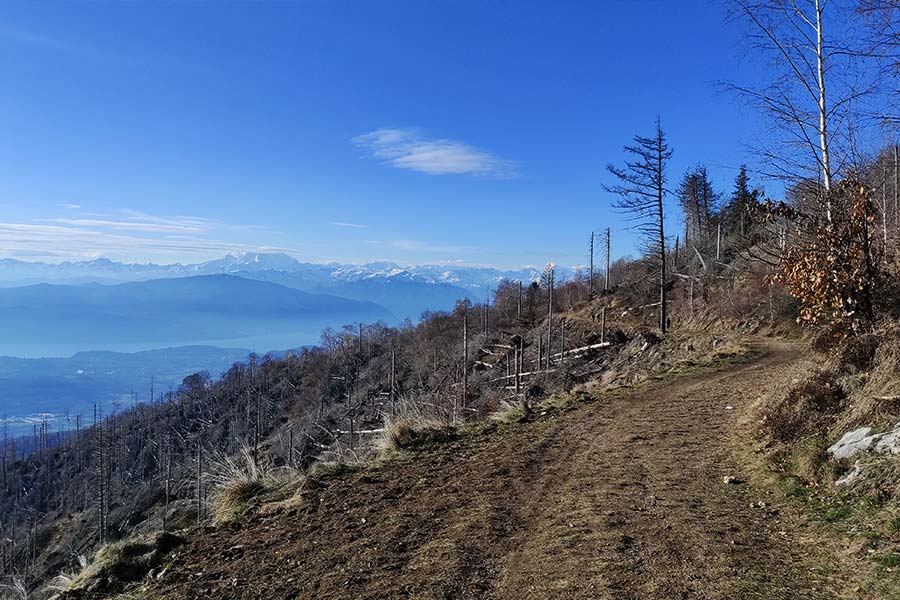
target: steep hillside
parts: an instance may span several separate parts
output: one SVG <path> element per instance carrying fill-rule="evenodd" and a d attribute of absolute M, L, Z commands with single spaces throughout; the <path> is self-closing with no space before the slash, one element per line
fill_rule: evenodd
<path fill-rule="evenodd" d="M 385 416 L 402 419 L 408 413 L 451 422 L 475 421 L 522 398 L 530 402 L 601 375 L 602 384 L 629 382 L 641 377 L 642 365 L 652 369 L 671 367 L 683 353 L 675 352 L 683 340 L 659 344 L 659 338 L 629 323 L 627 316 L 612 316 L 617 303 L 612 295 L 588 301 L 582 287 L 558 287 L 556 306 L 568 312 L 554 316 L 549 343 L 543 318 L 548 308 L 535 285 L 524 291 L 517 302 L 516 285 L 502 288 L 490 306 L 458 307 L 453 313 L 435 313 L 416 326 L 396 329 L 377 324 L 324 332 L 321 346 L 278 358 L 268 357 L 233 366 L 219 380 L 200 374 L 186 378 L 178 389 L 154 396 L 155 402 L 121 410 L 99 404 L 97 416 L 85 415 L 72 434 L 61 439 L 43 428 L 34 431 L 36 452 L 23 459 L 12 444 L 4 444 L 0 515 L 4 538 L 0 543 L 0 581 L 21 581 L 31 588 L 41 588 L 53 575 L 76 566 L 79 556 L 93 556 L 102 543 L 199 522 L 207 523 L 214 515 L 209 502 L 216 488 L 216 463 L 249 445 L 263 465 L 301 471 L 315 464 L 366 460 L 371 451 L 372 432 L 382 429 Z M 709 342 L 696 342 L 698 352 L 710 352 Z M 600 313 L 608 307 L 611 313 L 604 329 Z M 462 361 L 462 340 L 468 340 L 467 362 Z M 514 384 L 516 368 L 521 372 L 520 387 Z"/>
<path fill-rule="evenodd" d="M 54 574 L 75 569 L 81 555 L 93 561 L 81 574 L 61 585 L 72 598 L 108 598 L 119 592 L 156 597 L 513 597 L 527 589 L 535 597 L 580 597 L 594 590 L 635 598 L 668 598 L 675 580 L 683 597 L 843 597 L 848 585 L 868 589 L 867 563 L 852 555 L 847 563 L 821 554 L 818 548 L 842 548 L 834 536 L 809 525 L 792 504 L 756 474 L 760 460 L 748 458 L 749 428 L 735 425 L 761 390 L 780 390 L 801 350 L 764 342 L 757 353 L 746 351 L 742 336 L 775 328 L 775 301 L 742 294 L 756 279 L 709 278 L 695 299 L 693 281 L 673 289 L 673 331 L 663 338 L 644 327 L 656 319 L 655 305 L 641 303 L 645 281 L 637 263 L 632 278 L 611 293 L 590 295 L 586 282 L 500 286 L 490 304 L 431 314 L 419 324 L 395 329 L 381 325 L 324 331 L 319 348 L 231 368 L 219 381 L 191 376 L 174 394 L 99 422 L 71 440 L 8 465 L 0 510 L 10 540 L 0 546 L 0 562 L 7 580 L 41 591 Z"/>
<path fill-rule="evenodd" d="M 796 510 L 765 490 L 748 485 L 749 468 L 728 451 L 728 441 L 740 442 L 739 416 L 747 412 L 757 394 L 788 376 L 797 357 L 796 347 L 764 342 L 749 360 L 664 376 L 661 381 L 613 392 L 585 392 L 539 405 L 534 416 L 514 424 L 490 424 L 464 429 L 451 441 L 408 451 L 344 474 L 311 474 L 293 497 L 266 506 L 232 526 L 196 532 L 130 593 L 137 598 L 193 599 L 214 598 L 589 598 L 818 598 L 860 597 L 852 561 L 832 551 L 832 541 L 803 520 Z M 99 598 L 105 595 L 79 592 L 65 598 Z"/>

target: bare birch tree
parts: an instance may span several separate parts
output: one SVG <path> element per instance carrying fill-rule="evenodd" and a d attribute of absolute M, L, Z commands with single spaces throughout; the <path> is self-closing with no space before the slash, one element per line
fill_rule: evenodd
<path fill-rule="evenodd" d="M 771 79 L 757 86 L 748 87 L 735 83 L 726 84 L 771 117 L 774 127 L 767 146 L 759 148 L 765 174 L 794 182 L 804 179 L 818 179 L 824 192 L 831 191 L 834 178 L 842 173 L 852 159 L 854 132 L 863 122 L 852 116 L 864 113 L 863 100 L 875 91 L 875 82 L 860 64 L 864 57 L 855 41 L 853 12 L 847 5 L 828 0 L 732 0 L 733 19 L 747 25 L 747 38 L 759 55 L 767 59 Z M 831 202 L 824 193 L 824 208 L 827 221 L 832 221 Z"/>

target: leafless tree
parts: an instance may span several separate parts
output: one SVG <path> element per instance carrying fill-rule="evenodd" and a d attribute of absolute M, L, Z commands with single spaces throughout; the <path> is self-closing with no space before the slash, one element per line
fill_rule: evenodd
<path fill-rule="evenodd" d="M 771 117 L 774 127 L 768 143 L 759 148 L 765 174 L 794 182 L 804 179 L 818 179 L 825 193 L 831 189 L 834 179 L 848 167 L 854 157 L 853 146 L 859 130 L 867 123 L 865 101 L 876 92 L 876 81 L 871 70 L 864 67 L 867 56 L 860 45 L 853 6 L 832 0 L 732 0 L 732 19 L 746 24 L 748 40 L 758 55 L 768 60 L 771 79 L 753 87 L 730 82 L 725 86 L 740 94 Z M 831 206 L 827 194 L 823 194 L 825 215 L 828 221 L 832 221 Z"/>
<path fill-rule="evenodd" d="M 881 74 L 888 80 L 893 80 L 894 85 L 890 92 L 895 95 L 900 93 L 900 88 L 896 87 L 900 80 L 900 0 L 858 0 L 857 13 L 862 16 L 865 27 L 865 49 L 870 57 L 876 60 Z M 900 116 L 894 108 L 896 103 L 885 103 L 886 110 L 880 114 L 881 120 L 895 129 L 900 125 Z"/>
<path fill-rule="evenodd" d="M 667 143 L 659 117 L 657 117 L 655 134 L 651 137 L 634 136 L 635 145 L 625 147 L 626 154 L 632 158 L 621 168 L 608 164 L 608 169 L 619 182 L 614 185 L 604 186 L 606 190 L 619 196 L 614 206 L 630 214 L 635 223 L 635 228 L 644 236 L 644 250 L 650 257 L 655 257 L 658 276 L 660 304 L 659 319 L 660 329 L 664 334 L 667 330 L 667 263 L 664 218 L 664 201 L 667 194 L 666 183 L 666 166 L 672 152 Z"/>

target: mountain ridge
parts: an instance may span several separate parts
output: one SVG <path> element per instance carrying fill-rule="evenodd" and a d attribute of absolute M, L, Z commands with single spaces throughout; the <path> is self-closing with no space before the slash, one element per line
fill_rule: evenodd
<path fill-rule="evenodd" d="M 504 279 L 517 280 L 529 283 L 540 278 L 541 269 L 527 266 L 517 269 L 436 264 L 402 265 L 389 261 L 376 261 L 360 264 L 330 262 L 324 263 L 304 262 L 284 253 L 230 253 L 221 258 L 203 262 L 186 264 L 126 263 L 100 258 L 87 261 L 66 261 L 55 263 L 24 261 L 10 258 L 0 259 L 0 286 L 21 285 L 28 280 L 47 282 L 79 280 L 102 282 L 106 279 L 130 280 L 163 278 L 169 276 L 184 276 L 214 274 L 254 273 L 273 271 L 289 273 L 301 273 L 319 285 L 335 281 L 354 281 L 371 278 L 402 278 L 434 284 L 441 283 L 456 286 L 471 292 L 489 291 Z M 575 268 L 556 267 L 560 280 L 575 273 Z"/>

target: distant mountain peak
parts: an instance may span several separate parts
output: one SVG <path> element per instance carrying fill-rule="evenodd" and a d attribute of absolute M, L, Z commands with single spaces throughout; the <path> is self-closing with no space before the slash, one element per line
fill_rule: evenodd
<path fill-rule="evenodd" d="M 198 271 L 210 272 L 220 266 L 225 266 L 231 270 L 270 270 L 292 272 L 298 270 L 301 266 L 301 262 L 285 253 L 237 252 L 231 252 L 223 258 L 196 265 Z"/>
<path fill-rule="evenodd" d="M 354 281 L 412 282 L 450 285 L 481 294 L 495 287 L 504 279 L 517 280 L 528 283 L 539 278 L 542 270 L 532 267 L 510 270 L 445 263 L 441 264 L 406 266 L 389 261 L 374 261 L 364 264 L 344 264 L 333 262 L 321 264 L 302 262 L 284 252 L 239 252 L 235 251 L 215 260 L 192 264 L 125 264 L 104 258 L 78 262 L 65 262 L 57 264 L 0 259 L 0 286 L 24 285 L 42 282 L 59 283 L 82 283 L 93 282 L 110 283 L 202 275 L 227 274 L 274 278 L 280 273 L 290 277 L 292 287 L 319 291 Z M 557 267 L 558 279 L 563 280 L 572 275 L 573 269 Z"/>

